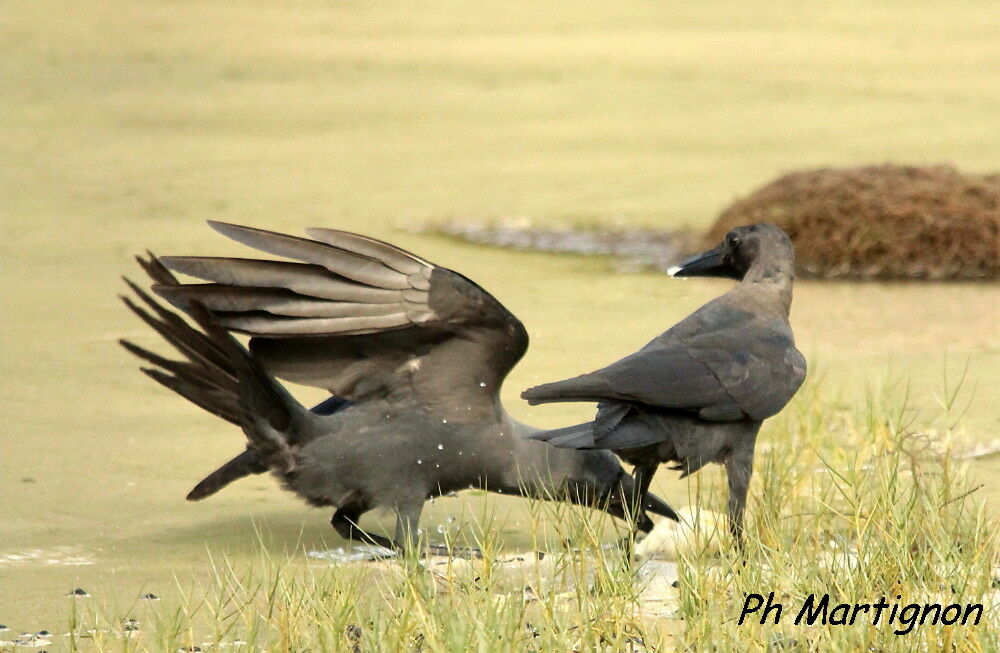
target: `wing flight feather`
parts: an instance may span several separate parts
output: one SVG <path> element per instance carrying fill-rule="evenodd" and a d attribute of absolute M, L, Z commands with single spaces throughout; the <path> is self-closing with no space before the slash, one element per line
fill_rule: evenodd
<path fill-rule="evenodd" d="M 154 281 L 153 291 L 176 307 L 189 313 L 194 306 L 204 306 L 218 325 L 251 336 L 250 349 L 274 375 L 320 387 L 348 400 L 403 388 L 427 394 L 426 405 L 454 403 L 472 419 L 482 410 L 493 410 L 500 383 L 527 348 L 527 335 L 521 323 L 495 298 L 462 275 L 432 264 L 396 246 L 366 236 L 328 228 L 308 229 L 310 239 L 220 222 L 209 223 L 218 233 L 268 254 L 293 260 L 189 256 L 152 257 L 144 266 Z M 181 283 L 169 271 L 194 277 L 206 283 Z"/>

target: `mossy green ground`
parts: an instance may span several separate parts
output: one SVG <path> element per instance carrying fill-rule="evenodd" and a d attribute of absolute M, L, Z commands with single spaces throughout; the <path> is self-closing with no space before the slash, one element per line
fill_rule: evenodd
<path fill-rule="evenodd" d="M 115 340 L 125 335 L 147 345 L 156 339 L 118 303 L 119 275 L 138 273 L 130 256 L 146 247 L 172 254 L 240 252 L 202 225 L 208 217 L 292 231 L 313 225 L 335 226 L 386 238 L 476 279 L 523 319 L 533 339 L 530 351 L 504 388 L 510 412 L 529 422 L 554 426 L 587 416 L 583 405 L 530 409 L 516 398 L 521 388 L 602 365 L 633 349 L 728 286 L 724 281 L 676 281 L 654 273 L 619 275 L 603 260 L 495 251 L 414 234 L 409 229 L 438 218 L 525 216 L 540 222 L 591 220 L 702 228 L 733 198 L 783 171 L 806 165 L 949 161 L 974 172 L 994 168 L 1000 145 L 999 9 L 982 3 L 699 4 L 611 3 L 430 3 L 77 2 L 0 0 L 0 312 L 2 419 L 0 443 L 0 621 L 18 629 L 62 631 L 68 614 L 67 591 L 84 586 L 97 602 L 126 609 L 141 591 L 176 595 L 175 581 L 205 576 L 207 553 L 247 560 L 254 550 L 254 522 L 265 525 L 271 550 L 338 545 L 325 512 L 308 508 L 263 477 L 247 480 L 198 505 L 182 501 L 191 485 L 242 446 L 240 433 L 142 378 Z M 941 413 L 936 399 L 967 365 L 963 429 L 971 440 L 1000 439 L 1000 315 L 997 284 L 869 284 L 804 282 L 797 285 L 792 321 L 802 349 L 842 403 L 860 402 L 867 387 L 909 382 L 916 425 L 925 426 Z M 491 498 L 491 505 L 512 517 L 503 527 L 509 547 L 527 546 L 524 501 Z M 441 499 L 424 515 L 428 523 L 480 510 L 482 498 Z M 996 457 L 973 463 L 983 499 L 1000 501 Z M 664 469 L 655 489 L 682 505 L 686 487 Z M 47 564 L 65 548 L 94 562 L 86 566 Z M 43 550 L 42 561 L 4 562 L 3 555 Z"/>

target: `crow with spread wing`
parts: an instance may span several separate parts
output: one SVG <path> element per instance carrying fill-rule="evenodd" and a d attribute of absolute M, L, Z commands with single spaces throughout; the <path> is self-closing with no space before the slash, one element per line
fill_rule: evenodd
<path fill-rule="evenodd" d="M 203 257 L 139 257 L 140 262 L 153 281 L 152 291 L 194 319 L 194 326 L 129 281 L 143 305 L 124 297 L 126 304 L 183 355 L 184 360 L 170 360 L 124 340 L 121 345 L 152 365 L 143 370 L 152 378 L 206 410 L 242 428 L 247 438 L 247 449 L 200 482 L 187 497 L 200 500 L 243 476 L 271 471 L 289 489 L 313 505 L 334 507 L 332 525 L 342 537 L 402 549 L 415 543 L 419 518 L 427 498 L 470 488 L 592 505 L 621 518 L 632 505 L 636 484 L 610 452 L 564 449 L 525 439 L 537 430 L 512 420 L 499 401 L 500 384 L 526 351 L 529 338 L 522 324 L 491 295 L 461 274 L 432 264 L 388 243 L 335 229 L 309 229 L 310 239 L 213 221 L 212 228 L 241 243 L 286 260 Z M 391 508 L 397 515 L 395 537 L 391 539 L 359 529 L 360 515 L 377 507 Z M 328 390 L 332 397 L 309 411 L 285 390 L 275 377 Z M 677 519 L 672 508 L 651 494 L 636 513 L 638 527 L 647 531 L 653 526 L 645 511 Z M 208 282 L 182 284 L 175 272 Z M 230 332 L 250 335 L 248 350 Z"/>

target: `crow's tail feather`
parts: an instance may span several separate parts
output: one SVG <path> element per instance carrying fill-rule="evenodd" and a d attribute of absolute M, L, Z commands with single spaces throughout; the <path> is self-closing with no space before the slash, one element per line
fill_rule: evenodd
<path fill-rule="evenodd" d="M 247 449 L 204 478 L 189 492 L 186 498 L 189 501 L 197 501 L 205 498 L 217 492 L 234 481 L 252 474 L 259 474 L 267 471 L 268 467 L 264 464 L 253 450 Z"/>
<path fill-rule="evenodd" d="M 577 425 L 533 433 L 526 436 L 528 439 L 539 440 L 558 447 L 576 449 L 583 449 L 594 448 L 595 444 L 594 429 L 594 422 L 588 422 Z"/>
<path fill-rule="evenodd" d="M 531 405 L 562 402 L 598 402 L 602 400 L 617 398 L 614 390 L 597 371 L 561 381 L 543 384 L 532 387 L 522 392 L 521 397 Z"/>

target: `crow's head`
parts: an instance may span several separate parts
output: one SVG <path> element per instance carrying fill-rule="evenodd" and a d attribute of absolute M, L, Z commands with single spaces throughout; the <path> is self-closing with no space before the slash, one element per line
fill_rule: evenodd
<path fill-rule="evenodd" d="M 691 277 L 696 276 L 729 278 L 741 281 L 753 264 L 762 258 L 785 262 L 791 265 L 794 255 L 791 241 L 785 232 L 777 226 L 766 223 L 737 227 L 727 233 L 723 241 L 716 247 L 689 259 L 670 271 L 673 277 Z"/>
<path fill-rule="evenodd" d="M 580 455 L 582 464 L 573 477 L 567 481 L 568 498 L 573 503 L 585 505 L 602 510 L 617 518 L 627 519 L 632 510 L 637 490 L 635 479 L 622 468 L 617 458 L 607 450 L 583 450 L 573 452 Z M 640 514 L 635 516 L 637 528 L 643 532 L 649 532 L 654 525 L 647 512 L 677 521 L 679 517 L 673 508 L 663 500 L 651 492 L 647 492 Z"/>

